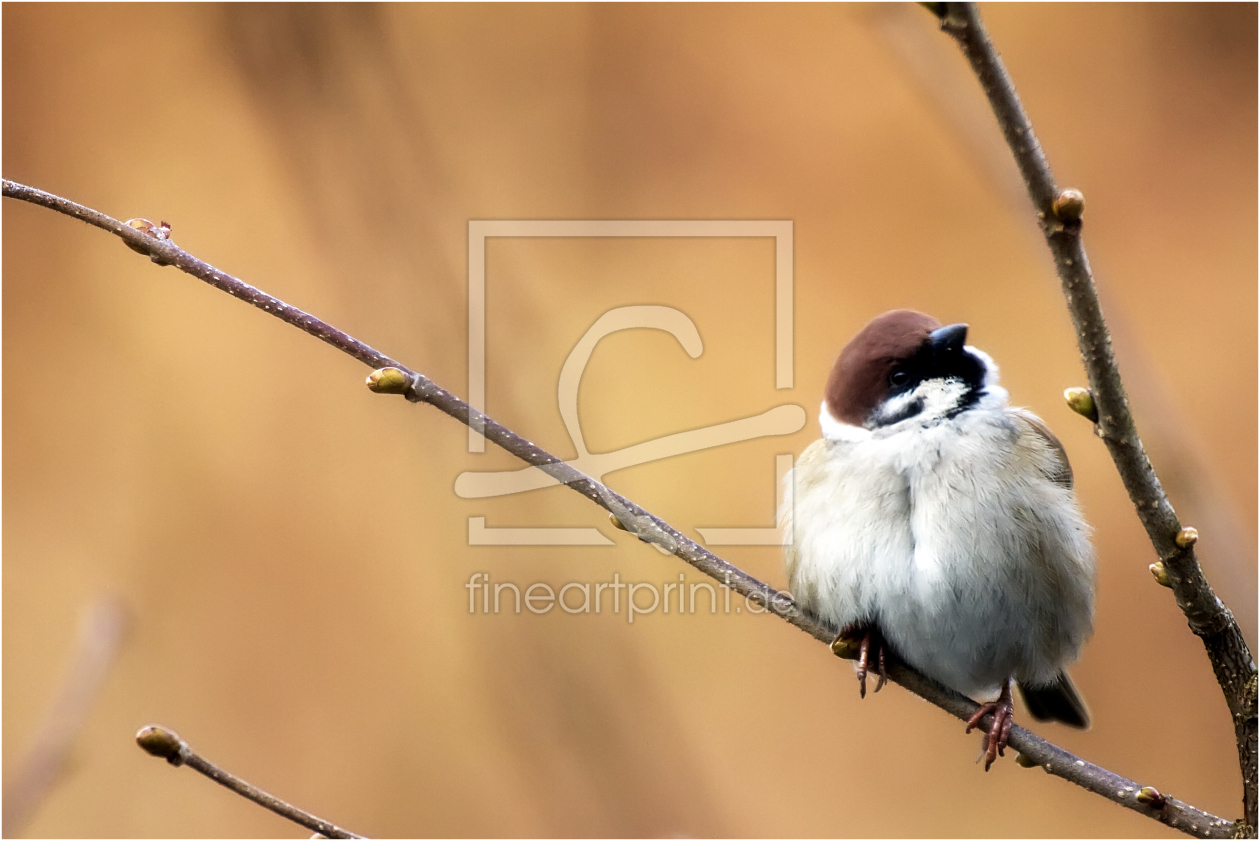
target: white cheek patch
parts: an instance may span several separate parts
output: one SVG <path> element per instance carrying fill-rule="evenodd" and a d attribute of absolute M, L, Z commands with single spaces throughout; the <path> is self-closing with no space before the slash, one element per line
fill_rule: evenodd
<path fill-rule="evenodd" d="M 904 423 L 921 423 L 941 419 L 956 411 L 966 397 L 969 388 L 959 378 L 926 380 L 911 391 L 888 400 L 871 416 L 876 428 L 892 430 Z"/>
<path fill-rule="evenodd" d="M 824 399 L 821 405 L 819 420 L 822 433 L 825 439 L 833 441 L 855 442 L 871 438 L 872 434 L 870 430 L 839 421 L 832 416 Z"/>

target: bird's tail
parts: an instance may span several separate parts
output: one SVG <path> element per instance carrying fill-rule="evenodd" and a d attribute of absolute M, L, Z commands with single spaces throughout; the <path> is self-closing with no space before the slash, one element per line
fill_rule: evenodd
<path fill-rule="evenodd" d="M 1031 716 L 1038 721 L 1057 721 L 1077 728 L 1088 729 L 1090 725 L 1090 717 L 1084 701 L 1066 673 L 1061 671 L 1053 683 L 1045 686 L 1032 687 L 1019 685 L 1020 693 Z"/>

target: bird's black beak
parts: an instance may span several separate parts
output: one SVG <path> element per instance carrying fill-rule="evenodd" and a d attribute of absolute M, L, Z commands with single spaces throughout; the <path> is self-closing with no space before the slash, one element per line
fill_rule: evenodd
<path fill-rule="evenodd" d="M 960 323 L 941 327 L 929 334 L 929 343 L 933 356 L 939 359 L 959 355 L 962 351 L 966 341 L 968 325 Z"/>

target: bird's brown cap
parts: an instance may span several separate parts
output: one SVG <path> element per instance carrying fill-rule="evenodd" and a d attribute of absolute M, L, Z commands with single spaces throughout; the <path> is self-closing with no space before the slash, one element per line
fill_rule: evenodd
<path fill-rule="evenodd" d="M 862 426 L 872 410 L 882 402 L 888 391 L 890 374 L 895 365 L 914 356 L 925 343 L 932 332 L 941 326 L 937 320 L 925 314 L 911 310 L 892 310 L 874 318 L 845 346 L 837 360 L 828 379 L 825 396 L 828 411 L 836 420 L 856 426 Z"/>

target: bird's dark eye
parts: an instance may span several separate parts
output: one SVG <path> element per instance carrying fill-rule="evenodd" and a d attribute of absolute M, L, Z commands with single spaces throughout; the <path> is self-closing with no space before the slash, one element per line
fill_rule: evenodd
<path fill-rule="evenodd" d="M 908 372 L 900 368 L 896 368 L 890 373 L 889 380 L 890 384 L 894 387 L 900 387 L 904 385 L 909 381 L 910 377 Z"/>

